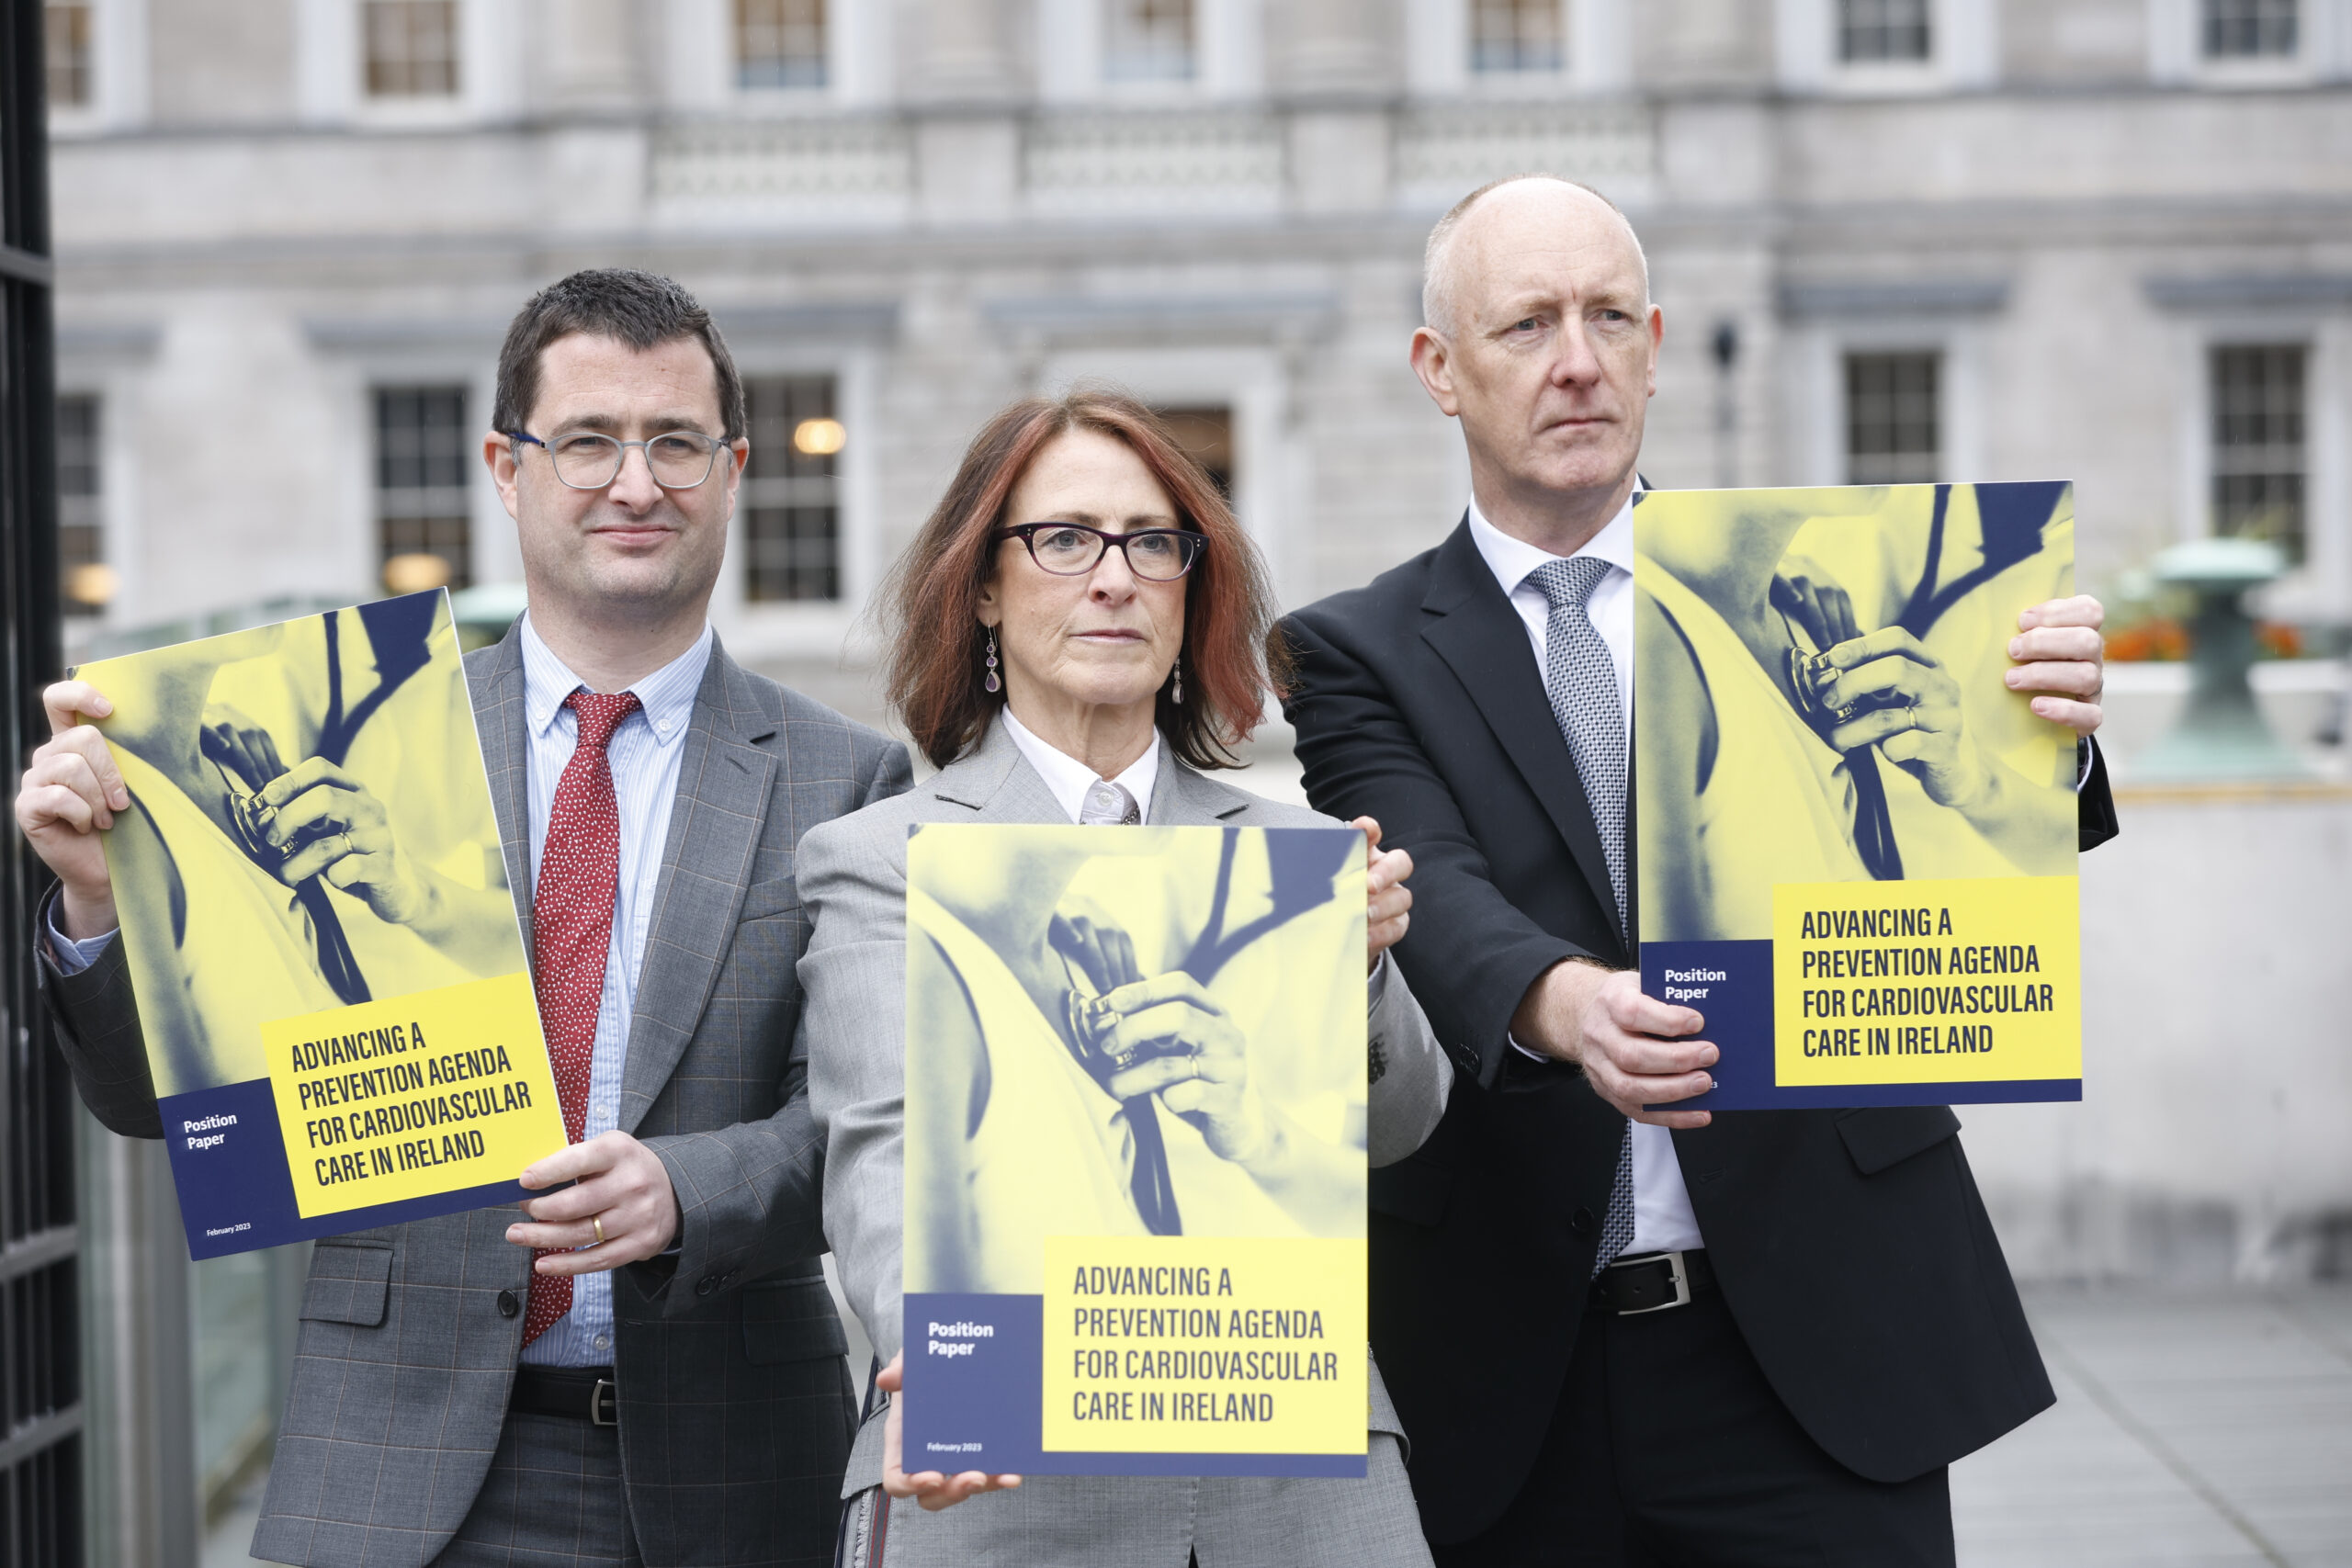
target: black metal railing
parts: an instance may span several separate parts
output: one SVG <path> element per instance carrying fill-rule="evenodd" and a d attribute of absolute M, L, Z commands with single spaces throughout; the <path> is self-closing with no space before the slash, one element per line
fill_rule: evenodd
<path fill-rule="evenodd" d="M 34 998 L 29 918 L 40 883 L 36 863 L 19 843 L 4 858 L 8 884 L 0 898 L 0 1562 L 76 1566 L 84 1561 L 82 1407 L 74 1137 L 72 1089 Z M 46 732 L 39 690 L 58 673 L 60 640 L 51 271 L 48 196 L 42 0 L 9 0 L 0 10 L 0 581 L 6 603 L 6 779 L 13 781 Z"/>

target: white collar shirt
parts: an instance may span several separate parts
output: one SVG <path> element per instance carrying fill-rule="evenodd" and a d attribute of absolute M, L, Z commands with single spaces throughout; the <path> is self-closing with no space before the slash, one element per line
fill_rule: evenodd
<path fill-rule="evenodd" d="M 672 662 L 628 687 L 641 705 L 616 728 L 606 749 L 619 819 L 617 872 L 612 934 L 596 1023 L 582 1140 L 616 1128 L 633 1010 L 692 712 L 715 646 L 707 624 L 694 645 Z M 557 789 L 576 747 L 576 716 L 563 702 L 583 683 L 544 642 L 526 614 L 520 630 L 528 761 L 529 863 L 535 886 Z M 579 1367 L 611 1365 L 614 1359 L 610 1274 L 599 1272 L 575 1276 L 572 1309 L 521 1352 L 524 1364 Z"/>
<path fill-rule="evenodd" d="M 1634 1237 L 1624 1255 L 1698 1248 L 1703 1245 L 1668 1129 L 1634 1122 L 1631 1126 L 1635 1219 Z M 1634 564 L 1633 500 L 1632 496 L 1597 534 L 1568 558 L 1589 556 L 1606 560 L 1611 569 L 1590 592 L 1586 612 L 1611 655 L 1630 747 L 1634 698 L 1633 647 Z M 1532 644 L 1537 672 L 1544 671 L 1549 603 L 1529 580 L 1533 571 L 1557 556 L 1503 533 L 1486 519 L 1474 500 L 1468 508 L 1467 525 L 1476 547 L 1524 625 Z"/>
<path fill-rule="evenodd" d="M 1016 718 L 1008 705 L 999 716 L 1018 749 L 1041 777 L 1073 825 L 1080 821 L 1085 795 L 1099 779 L 1093 770 L 1034 734 Z M 1109 781 L 1124 787 L 1135 798 L 1143 822 L 1148 823 L 1152 791 L 1156 784 L 1164 740 L 1155 732 L 1152 743 L 1134 763 Z"/>
<path fill-rule="evenodd" d="M 1633 705 L 1634 504 L 1630 495 L 1617 513 L 1590 540 L 1566 558 L 1596 558 L 1611 568 L 1593 590 L 1587 603 L 1587 615 L 1609 649 L 1617 678 L 1621 711 L 1630 739 Z M 1486 519 L 1474 499 L 1466 513 L 1472 540 L 1529 631 L 1539 672 L 1546 666 L 1548 601 L 1529 578 L 1540 567 L 1558 558 L 1552 553 L 1501 532 Z"/>

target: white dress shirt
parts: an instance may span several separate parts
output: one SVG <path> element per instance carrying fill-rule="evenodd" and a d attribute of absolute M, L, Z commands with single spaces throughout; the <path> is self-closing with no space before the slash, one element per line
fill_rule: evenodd
<path fill-rule="evenodd" d="M 1006 705 L 1000 716 L 1020 751 L 1043 779 L 1073 824 L 1080 823 L 1084 796 L 1098 780 L 1093 770 L 1030 732 Z M 1136 761 L 1109 782 L 1121 785 L 1133 796 L 1140 812 L 1139 822 L 1148 824 L 1163 741 L 1155 729 L 1153 742 Z"/>
<path fill-rule="evenodd" d="M 1631 1122 L 1635 1230 L 1625 1254 L 1695 1249 L 1703 1246 L 1668 1128 Z M 1616 516 L 1570 558 L 1589 556 L 1606 561 L 1611 569 L 1593 590 L 1587 603 L 1588 616 L 1609 651 L 1615 671 L 1630 750 L 1634 696 L 1633 648 L 1634 565 L 1633 504 L 1630 498 Z M 1486 520 L 1474 500 L 1468 508 L 1468 526 L 1478 551 L 1526 626 L 1539 672 L 1545 668 L 1549 602 L 1528 577 L 1555 555 L 1504 534 Z"/>

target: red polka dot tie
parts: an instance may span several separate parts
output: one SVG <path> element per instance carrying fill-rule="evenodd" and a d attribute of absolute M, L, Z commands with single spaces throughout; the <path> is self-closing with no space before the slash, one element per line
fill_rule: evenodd
<path fill-rule="evenodd" d="M 564 701 L 576 716 L 577 744 L 557 788 L 541 856 L 533 909 L 533 967 L 536 994 L 569 1142 L 582 1138 L 597 1021 L 607 964 L 616 900 L 618 855 L 617 809 L 607 750 L 613 732 L 641 704 L 633 693 L 602 695 L 576 690 Z M 571 1309 L 572 1278 L 532 1275 L 522 1343 L 526 1347 Z"/>

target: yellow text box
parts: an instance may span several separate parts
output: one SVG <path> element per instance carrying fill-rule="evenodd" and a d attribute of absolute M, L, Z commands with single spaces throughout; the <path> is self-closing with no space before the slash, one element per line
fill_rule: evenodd
<path fill-rule="evenodd" d="M 506 1181 L 568 1142 L 527 973 L 515 974 L 265 1023 L 261 1031 L 298 1207 L 305 1218 Z"/>
<path fill-rule="evenodd" d="M 1779 885 L 1774 888 L 1773 966 L 1776 1082 L 1782 1087 L 2069 1079 L 2081 1077 L 2078 880 L 2067 876 Z"/>
<path fill-rule="evenodd" d="M 1366 1245 L 1361 1238 L 1048 1237 L 1045 1242 L 1042 1446 L 1046 1452 L 1155 1452 L 1354 1455 L 1365 1453 L 1368 1419 Z"/>

